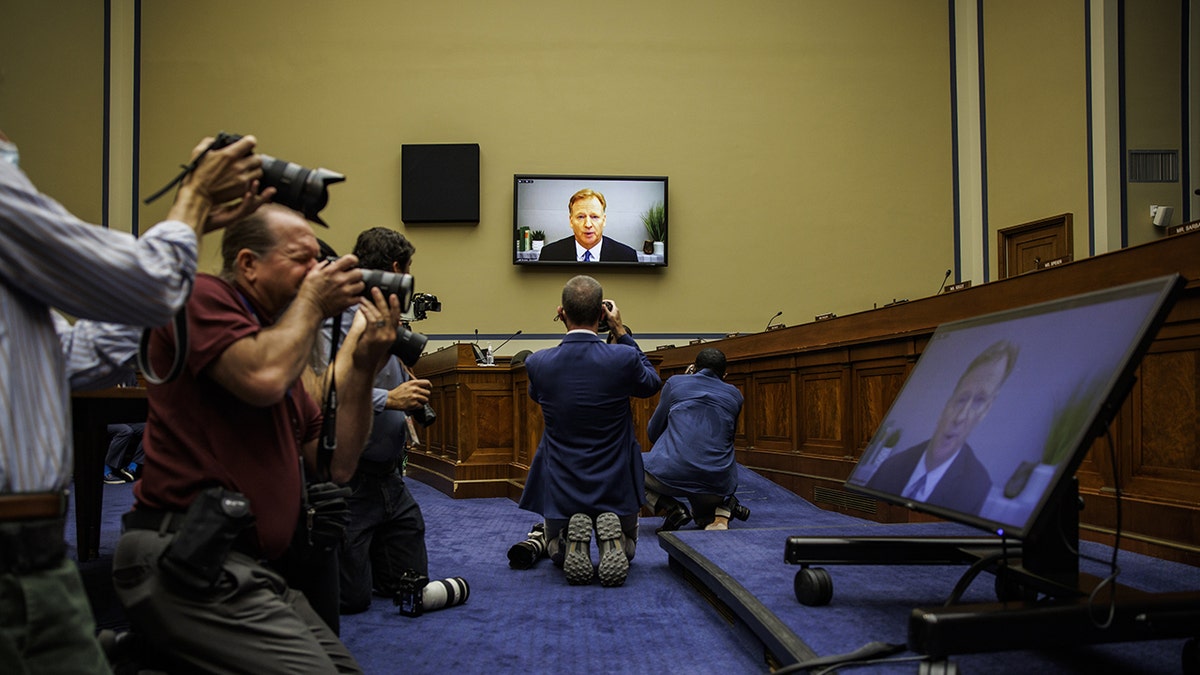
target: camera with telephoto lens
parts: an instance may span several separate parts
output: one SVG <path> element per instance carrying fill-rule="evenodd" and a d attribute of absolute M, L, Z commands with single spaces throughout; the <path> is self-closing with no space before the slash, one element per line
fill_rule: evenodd
<path fill-rule="evenodd" d="M 408 274 L 388 272 L 380 270 L 361 268 L 362 280 L 364 284 L 362 295 L 370 298 L 372 288 L 379 288 L 386 299 L 389 295 L 396 295 L 399 301 L 401 313 L 407 312 L 412 305 L 414 297 L 413 291 L 415 283 L 414 277 Z M 330 256 L 325 258 L 326 263 L 332 263 L 340 258 L 336 256 Z"/>
<path fill-rule="evenodd" d="M 399 614 L 416 618 L 424 612 L 458 605 L 466 602 L 469 596 L 469 584 L 461 577 L 453 577 L 442 580 L 429 581 L 428 577 L 413 570 L 407 570 L 400 576 L 399 587 L 394 596 L 394 603 L 399 609 Z"/>
<path fill-rule="evenodd" d="M 294 163 L 282 160 L 260 153 L 263 175 L 259 182 L 263 188 L 274 187 L 277 191 L 272 201 L 300 212 L 308 219 L 321 225 L 329 227 L 317 214 L 328 204 L 328 185 L 343 181 L 347 178 L 342 174 L 323 168 L 310 169 Z M 220 132 L 208 150 L 223 148 L 241 139 L 241 135 Z"/>

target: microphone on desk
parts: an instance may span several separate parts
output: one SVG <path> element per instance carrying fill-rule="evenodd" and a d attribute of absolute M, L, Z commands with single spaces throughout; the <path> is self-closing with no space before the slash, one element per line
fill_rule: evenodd
<path fill-rule="evenodd" d="M 486 357 L 479 345 L 479 334 L 478 327 L 474 329 L 475 338 L 472 344 L 473 353 L 475 357 L 477 364 L 484 364 Z"/>
<path fill-rule="evenodd" d="M 523 330 L 518 329 L 515 333 L 505 340 L 497 347 L 492 352 L 493 354 L 498 350 L 505 345 L 510 341 L 523 333 Z"/>
<path fill-rule="evenodd" d="M 782 310 L 774 315 L 768 322 L 764 330 L 769 330 L 774 320 L 783 314 Z"/>
<path fill-rule="evenodd" d="M 939 294 L 944 289 L 946 282 L 949 278 L 952 273 L 952 269 L 947 269 L 944 277 L 938 290 L 935 295 Z"/>

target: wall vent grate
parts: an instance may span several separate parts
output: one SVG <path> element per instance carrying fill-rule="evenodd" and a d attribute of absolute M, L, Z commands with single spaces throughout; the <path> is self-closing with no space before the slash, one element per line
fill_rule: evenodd
<path fill-rule="evenodd" d="M 870 514 L 876 514 L 878 502 L 873 498 L 852 493 L 842 490 L 832 489 L 820 486 L 814 486 L 813 499 L 815 503 L 825 503 L 840 507 L 859 511 Z"/>
<path fill-rule="evenodd" d="M 1175 150 L 1130 150 L 1128 157 L 1128 180 L 1132 183 L 1170 183 L 1179 181 L 1179 152 Z"/>

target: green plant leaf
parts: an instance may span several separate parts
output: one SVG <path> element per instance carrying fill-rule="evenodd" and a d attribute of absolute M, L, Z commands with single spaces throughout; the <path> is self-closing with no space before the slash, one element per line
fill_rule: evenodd
<path fill-rule="evenodd" d="M 656 202 L 650 206 L 646 212 L 642 214 L 641 219 L 647 231 L 649 237 L 654 241 L 665 241 L 666 235 L 666 219 L 665 204 L 662 202 Z"/>

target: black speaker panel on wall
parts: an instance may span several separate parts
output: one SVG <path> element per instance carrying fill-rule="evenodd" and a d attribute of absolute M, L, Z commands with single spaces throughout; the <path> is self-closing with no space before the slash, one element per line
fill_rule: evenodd
<path fill-rule="evenodd" d="M 479 144 L 402 144 L 402 195 L 402 220 L 407 223 L 479 222 L 480 209 L 479 187 Z"/>

